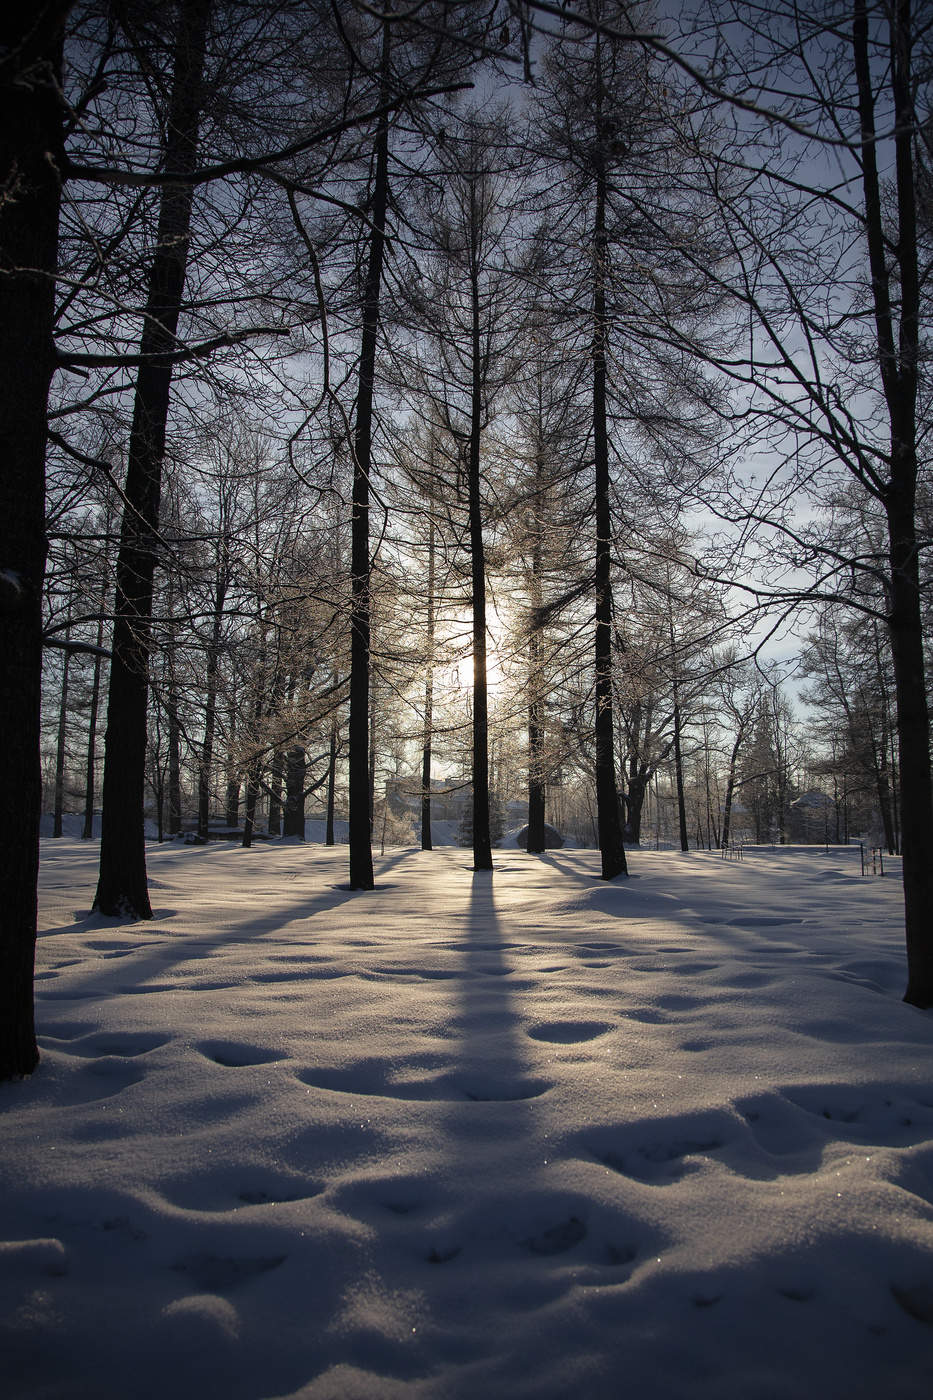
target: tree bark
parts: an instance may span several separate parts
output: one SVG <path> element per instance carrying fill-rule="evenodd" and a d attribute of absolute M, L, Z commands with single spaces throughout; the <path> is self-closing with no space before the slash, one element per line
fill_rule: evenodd
<path fill-rule="evenodd" d="M 351 660 L 348 732 L 349 877 L 350 889 L 372 889 L 374 885 L 371 838 L 369 738 L 371 611 L 371 572 L 369 526 L 369 489 L 372 466 L 373 403 L 388 198 L 389 121 L 386 113 L 378 121 L 375 142 L 375 167 L 371 198 L 369 256 L 363 296 L 363 318 L 354 445 L 351 527 Z M 383 27 L 382 75 L 382 101 L 386 100 L 389 73 L 390 27 L 386 20 Z"/>
<path fill-rule="evenodd" d="M 472 839 L 474 870 L 492 870 L 489 798 L 487 638 L 485 559 L 481 489 L 480 453 L 482 430 L 482 390 L 483 384 L 479 287 L 479 218 L 475 179 L 471 186 L 471 248 L 470 271 L 471 293 L 471 399 L 467 473 L 470 554 L 473 660 L 472 779 L 473 828 Z"/>
<path fill-rule="evenodd" d="M 218 543 L 218 555 L 215 579 L 214 602 L 210 641 L 208 645 L 205 684 L 206 690 L 204 731 L 198 785 L 198 836 L 205 841 L 208 836 L 211 778 L 215 732 L 221 631 L 229 576 L 229 566 L 226 543 Z"/>
<path fill-rule="evenodd" d="M 540 448 L 535 457 L 535 485 L 533 503 L 530 593 L 531 612 L 528 641 L 529 655 L 528 752 L 528 810 L 527 849 L 529 853 L 541 854 L 545 852 L 546 790 L 543 762 L 544 713 L 544 681 L 541 662 L 541 626 L 540 613 L 542 602 L 541 569 L 542 558 L 543 458 Z"/>
<path fill-rule="evenodd" d="M 101 681 L 102 658 L 98 651 L 94 658 L 92 685 L 88 718 L 88 732 L 85 769 L 85 801 L 82 834 L 82 840 L 92 840 L 96 775 L 96 743 Z M 99 649 L 103 646 L 104 624 L 104 610 L 106 603 L 106 587 L 101 593 L 100 606 L 101 610 L 97 625 L 96 644 Z"/>
<path fill-rule="evenodd" d="M 593 253 L 593 331 L 592 336 L 596 543 L 595 574 L 595 751 L 597 822 L 602 878 L 611 879 L 628 871 L 623 843 L 615 769 L 612 674 L 611 513 L 606 391 L 607 376 L 606 353 L 607 337 L 606 286 L 608 247 L 606 224 L 607 179 L 602 157 L 597 161 Z M 603 124 L 603 96 L 601 80 L 597 77 L 596 107 L 597 139 L 601 136 Z M 597 50 L 597 67 L 601 58 Z"/>
<path fill-rule="evenodd" d="M 882 197 L 877 167 L 872 76 L 869 58 L 869 25 L 864 0 L 855 0 L 853 15 L 853 54 L 858 88 L 862 151 L 862 179 L 879 367 L 890 423 L 890 472 L 883 498 L 887 521 L 890 588 L 888 621 L 894 672 L 900 775 L 900 816 L 908 974 L 904 1000 L 923 1009 L 933 1006 L 933 866 L 928 851 L 933 824 L 933 777 L 931 773 L 929 715 L 926 690 L 916 522 L 918 365 L 919 361 L 919 287 L 914 140 L 915 121 L 910 70 L 911 8 L 909 0 L 897 0 L 888 10 L 891 60 L 888 80 L 894 107 L 895 179 L 898 234 L 896 254 L 901 312 L 895 335 Z"/>
<path fill-rule="evenodd" d="M 303 841 L 305 837 L 305 796 L 304 787 L 306 771 L 306 751 L 296 743 L 286 753 L 286 795 L 283 833 L 284 837 L 296 837 Z"/>
<path fill-rule="evenodd" d="M 276 751 L 272 757 L 270 769 L 268 824 L 267 829 L 270 837 L 279 837 L 282 833 L 282 809 L 281 798 L 285 765 L 285 755 L 280 751 Z"/>
<path fill-rule="evenodd" d="M 429 522 L 428 560 L 426 661 L 421 784 L 421 849 L 427 851 L 433 850 L 431 823 L 432 819 L 431 795 L 432 767 L 434 658 L 435 640 L 435 525 L 432 517 Z"/>
<path fill-rule="evenodd" d="M 330 736 L 328 763 L 326 814 L 325 845 L 332 847 L 335 843 L 335 795 L 338 740 L 336 717 L 332 722 Z"/>
<path fill-rule="evenodd" d="M 68 710 L 70 667 L 70 653 L 66 651 L 64 656 L 59 708 L 59 718 L 57 738 L 53 825 L 53 837 L 60 838 L 63 832 L 64 793 L 66 758 L 67 719 Z M 68 628 L 64 634 L 68 638 Z"/>
<path fill-rule="evenodd" d="M 673 750 L 679 826 L 679 839 L 681 852 L 687 852 L 689 848 L 685 799 L 681 742 L 681 725 L 679 701 L 675 694 L 673 713 Z"/>
<path fill-rule="evenodd" d="M 179 704 L 175 668 L 175 649 L 174 636 L 170 634 L 167 641 L 166 671 L 167 685 L 166 708 L 168 724 L 168 828 L 170 836 L 176 836 L 181 832 L 182 822 L 180 740 Z"/>
<path fill-rule="evenodd" d="M 0 746 L 0 849 L 4 853 L 0 866 L 0 1079 L 28 1075 L 38 1063 L 32 991 L 37 917 L 37 886 L 41 803 L 40 732 L 43 579 L 47 549 L 44 514 L 47 399 L 54 365 L 53 320 L 61 178 L 64 162 L 60 91 L 62 30 L 69 7 L 68 3 L 8 6 L 0 20 L 0 34 L 7 56 L 0 78 L 0 182 L 8 194 L 0 206 L 0 422 L 0 516 L 5 527 L 0 566 L 0 722 L 4 739 Z"/>
<path fill-rule="evenodd" d="M 144 805 L 147 701 L 153 589 L 162 471 L 172 372 L 169 354 L 174 348 L 185 282 L 192 203 L 192 185 L 165 185 L 161 198 L 156 249 L 150 273 L 140 352 L 146 358 L 138 371 L 125 486 L 125 502 L 116 575 L 115 613 L 107 720 L 100 869 L 94 908 L 102 914 L 151 918 L 145 862 Z M 183 0 L 174 59 L 173 88 L 163 156 L 165 168 L 183 173 L 195 169 L 204 55 L 211 0 Z"/>

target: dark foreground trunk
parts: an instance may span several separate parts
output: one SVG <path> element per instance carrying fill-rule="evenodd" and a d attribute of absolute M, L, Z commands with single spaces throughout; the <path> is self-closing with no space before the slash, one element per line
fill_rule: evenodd
<path fill-rule="evenodd" d="M 596 558 L 595 563 L 595 752 L 597 823 L 602 878 L 609 879 L 628 872 L 623 842 L 615 769 L 612 676 L 611 514 L 606 392 L 606 359 L 607 327 L 605 281 L 608 246 L 605 221 L 606 177 L 601 164 L 597 170 L 594 244 L 593 365 L 593 419 L 595 471 Z M 597 88 L 597 127 L 602 125 L 601 88 Z"/>
<path fill-rule="evenodd" d="M 369 487 L 372 464 L 372 426 L 376 356 L 385 243 L 385 227 L 388 197 L 388 117 L 383 115 L 377 127 L 368 262 L 363 301 L 363 320 L 354 447 L 351 529 L 351 663 L 348 730 L 349 882 L 351 889 L 372 889 L 374 885 L 371 839 L 369 736 L 371 610 L 370 599 Z M 389 25 L 383 25 L 383 92 L 388 91 Z"/>
<path fill-rule="evenodd" d="M 101 914 L 151 918 L 145 862 L 144 807 L 148 680 L 153 590 L 162 470 L 172 371 L 171 359 L 184 289 L 192 198 L 191 185 L 165 186 L 161 199 L 157 246 L 150 272 L 141 354 L 147 358 L 138 371 L 128 458 L 124 512 L 116 574 L 115 616 L 107 718 L 100 869 L 94 906 Z M 164 159 L 166 168 L 183 172 L 195 168 L 203 59 L 211 0 L 187 0 L 181 10 Z"/>
<path fill-rule="evenodd" d="M 305 750 L 299 745 L 294 745 L 286 753 L 286 796 L 284 812 L 284 837 L 296 837 L 303 841 L 305 834 L 305 795 L 306 757 Z"/>
<path fill-rule="evenodd" d="M 0 77 L 0 178 L 3 190 L 17 192 L 0 203 L 0 449 L 0 513 L 4 535 L 0 564 L 0 792 L 0 852 L 0 1079 L 28 1075 L 39 1062 L 34 1025 L 33 988 L 41 787 L 39 754 L 42 641 L 41 599 L 47 546 L 44 521 L 44 469 L 47 399 L 55 358 L 52 337 L 62 150 L 62 113 L 56 94 L 60 79 L 61 31 L 69 5 L 10 6 L 0 20 L 0 38 L 7 55 Z"/>

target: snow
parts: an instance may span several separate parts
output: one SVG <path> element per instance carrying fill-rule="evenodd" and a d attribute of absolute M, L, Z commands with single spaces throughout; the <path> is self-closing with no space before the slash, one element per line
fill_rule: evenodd
<path fill-rule="evenodd" d="M 346 849 L 284 844 L 150 847 L 155 919 L 139 925 L 87 915 L 96 879 L 95 844 L 44 840 L 37 994 L 42 1064 L 31 1080 L 0 1086 L 0 1391 L 34 1400 L 299 1400 L 617 1400 L 782 1400 L 927 1397 L 933 1392 L 933 1014 L 905 1006 L 899 876 L 860 879 L 857 849 L 759 849 L 734 864 L 707 853 L 632 852 L 630 881 L 600 883 L 594 851 L 496 852 L 494 875 L 472 873 L 468 851 L 392 849 L 376 861 L 376 892 L 346 890 Z"/>

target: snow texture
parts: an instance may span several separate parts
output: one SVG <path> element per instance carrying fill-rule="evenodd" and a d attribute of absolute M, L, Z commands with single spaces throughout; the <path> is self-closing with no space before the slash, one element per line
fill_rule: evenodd
<path fill-rule="evenodd" d="M 595 852 L 495 853 L 496 873 L 472 873 L 468 851 L 391 850 L 376 862 L 376 892 L 348 891 L 344 850 L 276 843 L 253 847 L 151 847 L 154 920 L 141 924 L 88 916 L 96 875 L 96 846 L 69 839 L 44 841 L 37 995 L 42 1064 L 31 1080 L 0 1086 L 0 1390 L 6 1400 L 566 1400 L 928 1399 L 933 1392 L 933 1014 L 905 1006 L 899 875 L 861 880 L 857 850 L 764 849 L 733 865 L 709 854 L 633 853 L 631 880 L 599 882 Z"/>

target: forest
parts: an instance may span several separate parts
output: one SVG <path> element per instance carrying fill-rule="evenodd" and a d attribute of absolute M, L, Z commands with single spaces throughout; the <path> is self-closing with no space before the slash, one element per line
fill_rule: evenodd
<path fill-rule="evenodd" d="M 32 1005 L 40 819 L 101 841 L 95 913 L 148 920 L 147 841 L 304 839 L 308 820 L 348 852 L 349 890 L 373 889 L 373 847 L 460 842 L 484 872 L 507 826 L 536 854 L 554 838 L 597 849 L 603 880 L 623 879 L 644 845 L 731 851 L 738 843 L 862 842 L 902 856 L 909 1003 L 933 1007 L 933 813 L 926 636 L 930 605 L 929 318 L 933 256 L 933 15 L 911 0 L 701 0 L 685 7 L 618 0 L 431 0 L 375 4 L 360 0 L 37 0 L 0 18 L 0 307 L 2 723 L 0 1078 L 27 1076 L 39 1061 Z"/>

